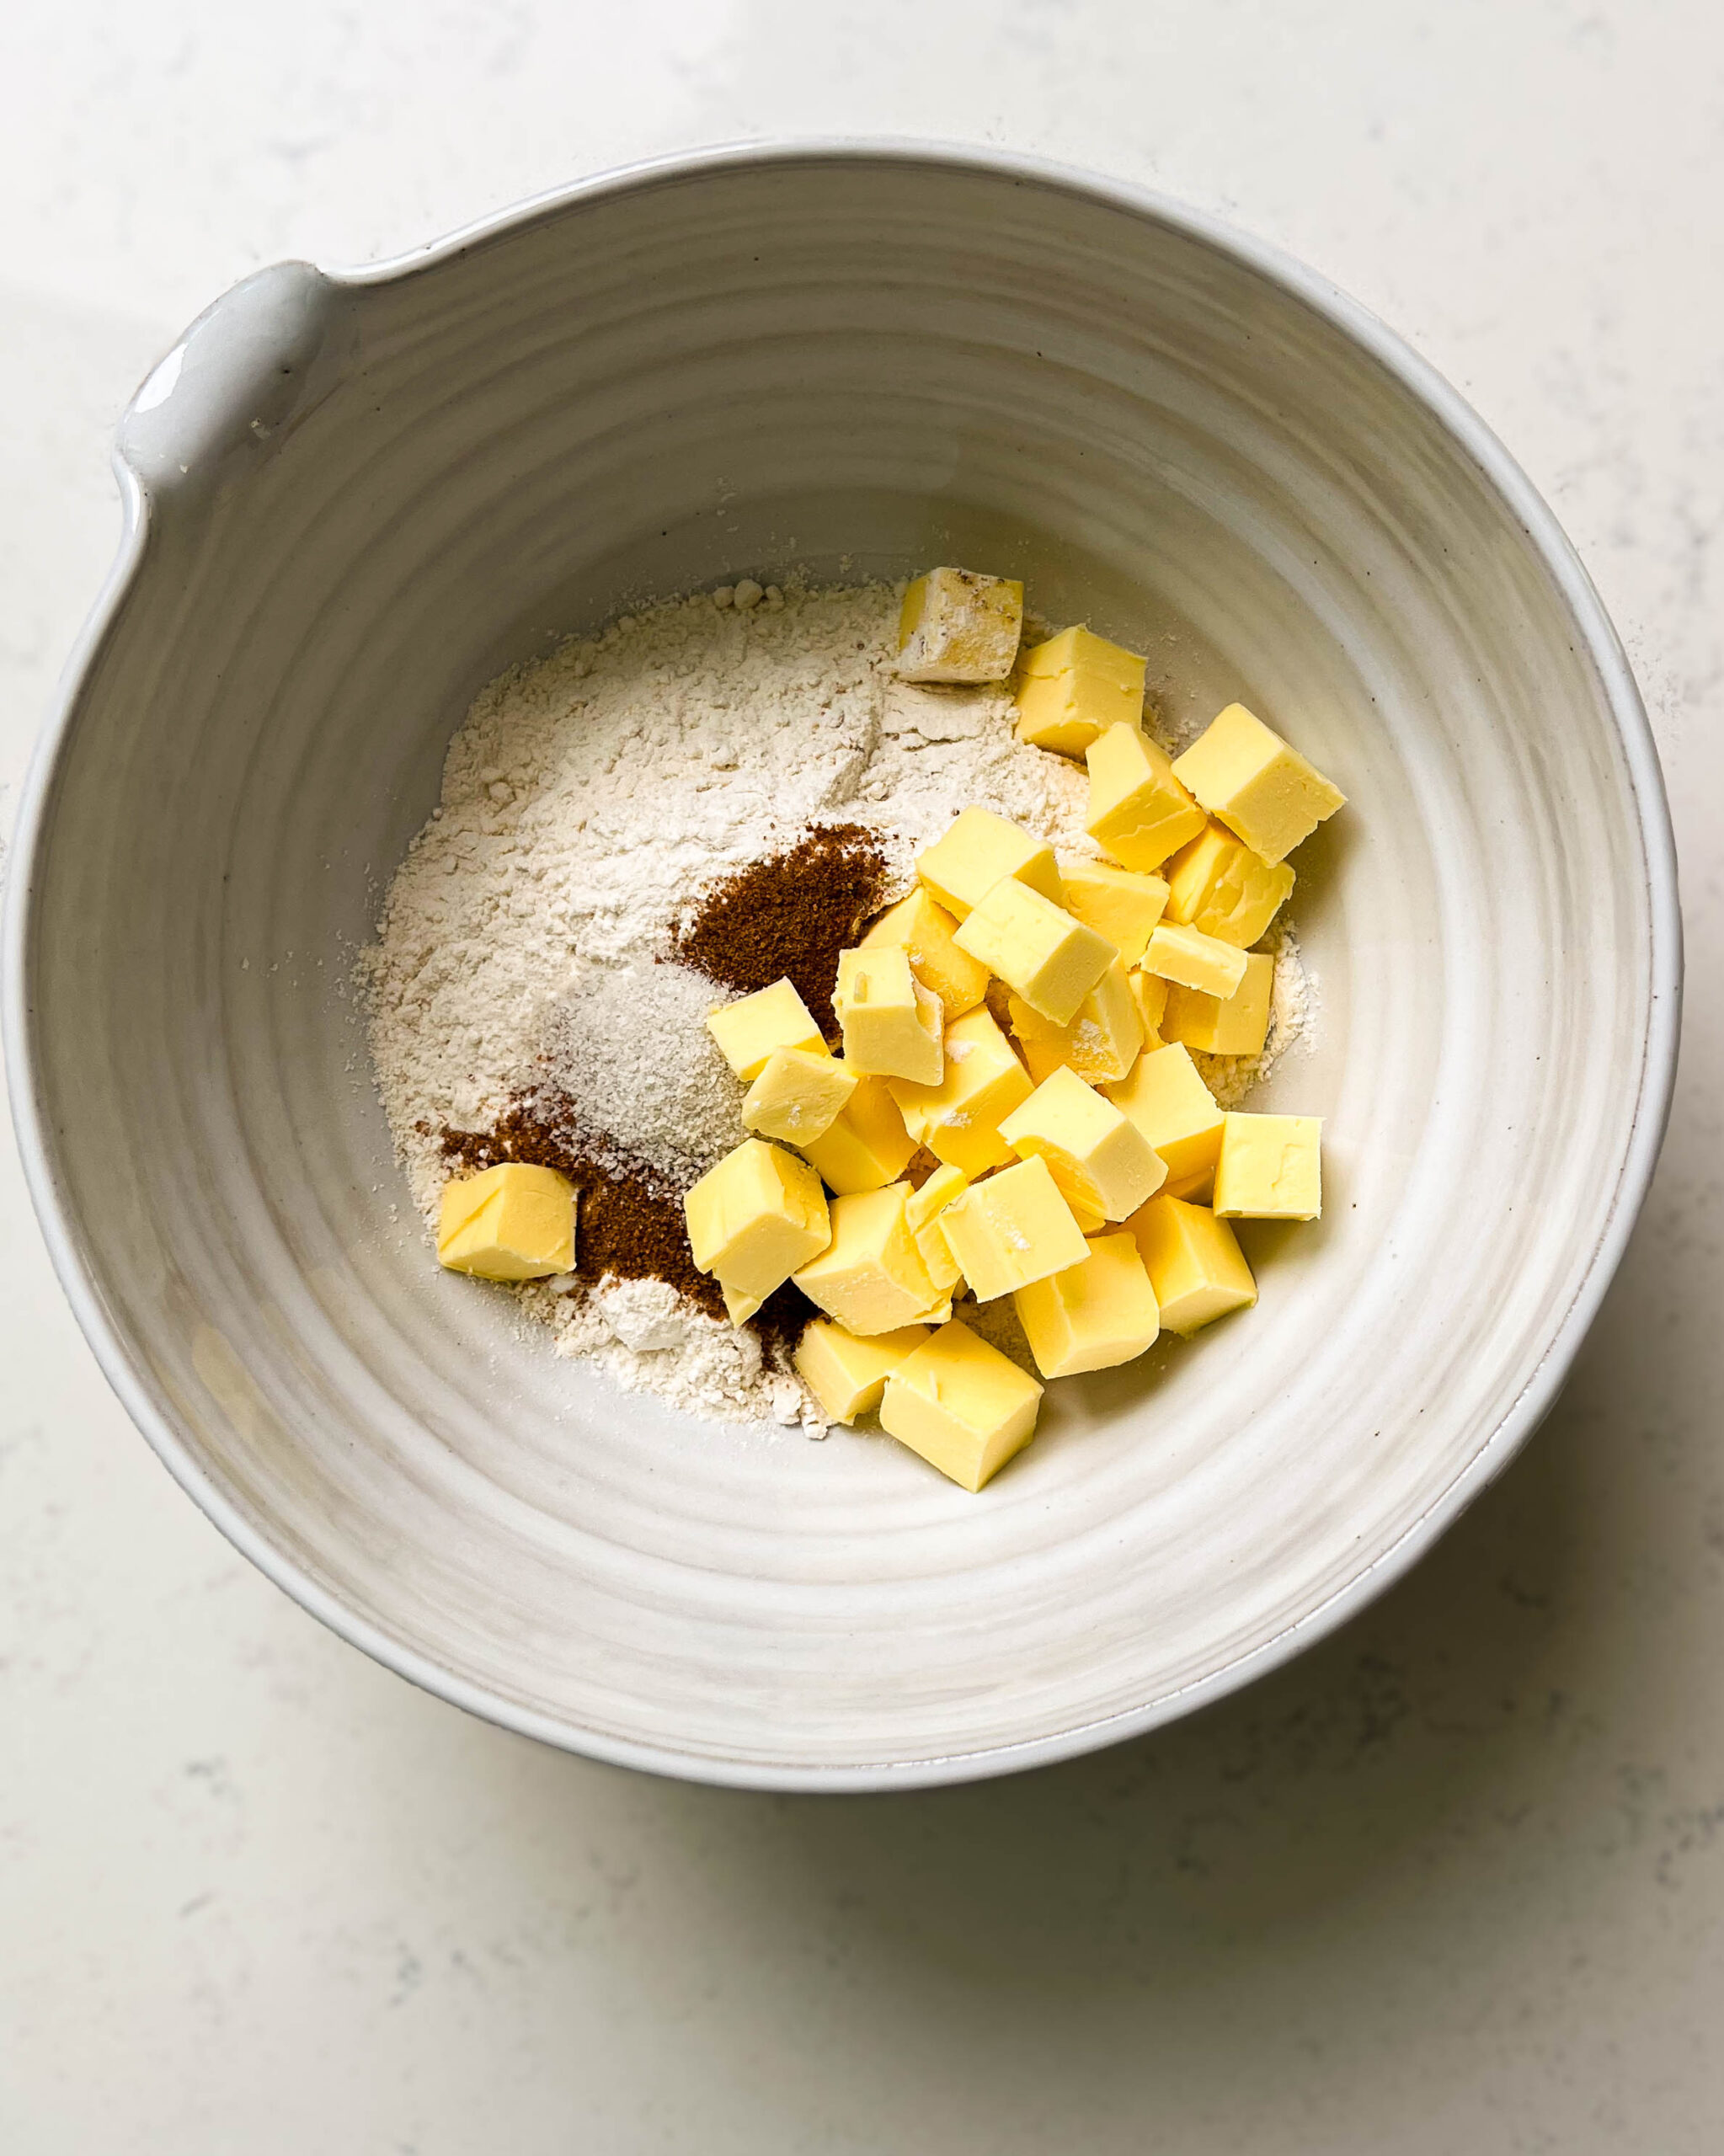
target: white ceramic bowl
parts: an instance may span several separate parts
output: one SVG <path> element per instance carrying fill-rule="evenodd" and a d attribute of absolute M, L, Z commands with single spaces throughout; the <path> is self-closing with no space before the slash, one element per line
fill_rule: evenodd
<path fill-rule="evenodd" d="M 706 155 L 592 182 L 380 270 L 270 270 L 217 302 L 145 385 L 120 431 L 125 538 L 24 802 L 8 906 L 6 1030 L 21 1146 L 57 1267 L 113 1383 L 172 1471 L 244 1552 L 334 1628 L 408 1677 L 509 1726 L 611 1759 L 744 1785 L 869 1789 L 982 1775 L 1093 1747 L 1176 1716 L 1289 1656 L 1401 1572 L 1509 1457 L 1550 1403 L 1618 1259 L 1655 1159 L 1672 1074 L 1680 965 L 1673 857 L 1654 751 L 1627 667 L 1582 568 L 1526 481 L 1457 397 L 1363 311 L 1273 252 L 1137 190 L 990 154 L 842 145 Z M 1036 1445 L 979 1499 L 955 1492 L 886 1440 L 697 1427 L 519 1342 L 501 1302 L 439 1272 L 392 1209 L 403 1198 L 344 978 L 392 868 L 435 798 L 443 747 L 474 690 L 504 663 L 643 594 L 840 558 L 885 574 L 953 558 L 1027 575 L 1042 606 L 1137 643 L 1196 712 L 1242 695 L 1335 776 L 1352 805 L 1306 849 L 1298 918 L 1321 991 L 1316 1053 L 1284 1064 L 1268 1100 L 1327 1117 L 1327 1216 L 1318 1228 L 1254 1234 L 1260 1309 L 1149 1364 L 1054 1390 Z"/>

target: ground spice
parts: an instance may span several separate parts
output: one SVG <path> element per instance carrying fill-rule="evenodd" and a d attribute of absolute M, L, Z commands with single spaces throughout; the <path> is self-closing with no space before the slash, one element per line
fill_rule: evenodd
<path fill-rule="evenodd" d="M 710 1317 L 725 1321 L 727 1313 L 718 1281 L 694 1267 L 680 1190 L 649 1165 L 633 1161 L 608 1139 L 594 1141 L 583 1135 L 573 1104 L 559 1094 L 547 1093 L 514 1104 L 485 1132 L 446 1128 L 438 1134 L 441 1150 L 452 1166 L 471 1174 L 506 1161 L 549 1166 L 565 1176 L 578 1191 L 575 1275 L 593 1286 L 608 1276 L 623 1279 L 655 1278 L 669 1283 Z M 772 1367 L 783 1368 L 814 1309 L 788 1282 L 766 1301 L 750 1322 Z"/>
<path fill-rule="evenodd" d="M 862 825 L 814 826 L 790 850 L 751 864 L 708 891 L 674 943 L 673 957 L 739 994 L 754 993 L 787 976 L 818 1024 L 830 1035 L 838 1030 L 831 1004 L 840 952 L 856 944 L 869 920 L 884 904 L 886 862 L 875 835 Z"/>

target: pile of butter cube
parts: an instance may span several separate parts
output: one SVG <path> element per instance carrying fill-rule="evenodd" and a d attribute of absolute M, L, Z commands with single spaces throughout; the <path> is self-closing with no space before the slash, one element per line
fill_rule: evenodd
<path fill-rule="evenodd" d="M 788 1278 L 825 1315 L 808 1324 L 793 1361 L 828 1417 L 846 1424 L 878 1408 L 882 1427 L 961 1486 L 976 1492 L 1033 1437 L 1043 1386 L 952 1313 L 955 1297 L 1009 1298 L 1043 1379 L 1111 1368 L 1256 1301 L 1257 1286 L 1230 1223 L 1237 1219 L 1310 1220 L 1321 1214 L 1320 1120 L 1220 1110 L 1190 1054 L 1257 1054 L 1269 1026 L 1273 959 L 1254 951 L 1294 883 L 1286 857 L 1344 798 L 1274 731 L 1234 703 L 1177 760 L 1143 730 L 1145 660 L 1079 626 L 1020 654 L 1022 585 L 943 568 L 910 586 L 900 625 L 899 671 L 930 683 L 1013 679 L 1020 739 L 1088 764 L 1089 831 L 1108 859 L 1071 860 L 984 807 L 969 808 L 917 860 L 918 884 L 841 956 L 834 1006 L 843 1041 L 836 1056 L 788 979 L 712 1011 L 706 1022 L 739 1081 L 746 1138 L 686 1193 L 686 1216 L 695 1263 L 716 1278 L 739 1325 Z M 905 1172 L 921 1149 L 938 1164 L 916 1184 Z"/>

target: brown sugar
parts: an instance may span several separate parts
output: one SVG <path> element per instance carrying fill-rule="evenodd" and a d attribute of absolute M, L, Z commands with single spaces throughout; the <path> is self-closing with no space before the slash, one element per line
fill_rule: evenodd
<path fill-rule="evenodd" d="M 876 835 L 861 825 L 814 826 L 792 848 L 742 869 L 707 892 L 675 942 L 671 956 L 740 994 L 754 993 L 787 976 L 816 1022 L 830 1036 L 838 1030 L 831 1004 L 840 952 L 857 944 L 867 922 L 883 905 L 887 866 Z"/>

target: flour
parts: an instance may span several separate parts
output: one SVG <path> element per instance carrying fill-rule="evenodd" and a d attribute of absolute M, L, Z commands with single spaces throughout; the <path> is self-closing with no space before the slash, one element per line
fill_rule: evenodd
<path fill-rule="evenodd" d="M 360 959 L 378 1086 L 415 1201 L 430 1225 L 447 1169 L 437 1135 L 445 1127 L 480 1130 L 552 1070 L 568 1086 L 592 1131 L 684 1185 L 740 1139 L 739 1088 L 711 1046 L 701 1019 L 725 993 L 664 954 L 707 888 L 798 839 L 811 822 L 862 823 L 878 835 L 898 890 L 910 888 L 915 856 L 971 803 L 990 808 L 1067 851 L 1091 857 L 1084 767 L 1016 742 L 1006 690 L 916 687 L 892 675 L 898 595 L 885 585 L 783 594 L 744 579 L 733 588 L 654 606 L 504 675 L 480 694 L 448 750 L 440 801 L 391 882 L 376 942 Z M 765 1369 L 755 1337 L 705 1317 L 659 1281 L 608 1281 L 590 1294 L 535 1282 L 515 1290 L 526 1314 L 551 1326 L 558 1353 L 591 1358 L 621 1385 L 649 1390 L 690 1412 L 723 1419 L 794 1421 L 807 1405 L 798 1381 Z"/>

